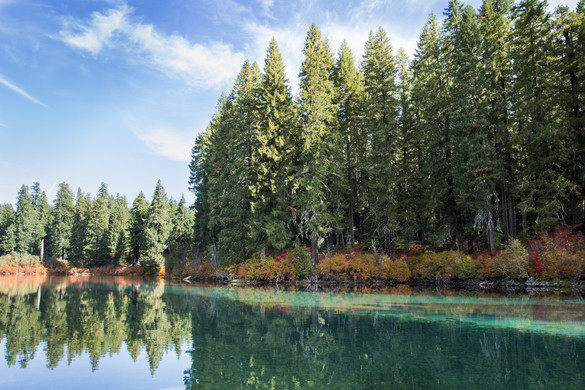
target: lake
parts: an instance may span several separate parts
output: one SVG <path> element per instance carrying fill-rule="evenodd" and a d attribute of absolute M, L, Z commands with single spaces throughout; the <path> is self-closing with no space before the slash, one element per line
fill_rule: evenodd
<path fill-rule="evenodd" d="M 0 276 L 0 389 L 45 388 L 159 388 L 326 388 L 330 389 L 377 388 L 583 388 L 585 384 L 585 301 L 580 297 L 506 297 L 495 294 L 446 291 L 420 291 L 404 286 L 373 291 L 362 290 L 321 292 L 179 284 L 127 278 L 17 276 Z"/>

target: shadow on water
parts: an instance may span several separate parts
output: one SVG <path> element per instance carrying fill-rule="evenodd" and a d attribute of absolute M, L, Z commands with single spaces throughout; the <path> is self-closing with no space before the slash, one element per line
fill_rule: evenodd
<path fill-rule="evenodd" d="M 3 376 L 41 359 L 51 370 L 72 368 L 76 359 L 88 357 L 89 365 L 84 373 L 91 384 L 91 375 L 105 369 L 101 363 L 139 364 L 143 355 L 152 379 L 162 375 L 167 367 L 160 364 L 174 355 L 188 357 L 182 380 L 185 387 L 230 388 L 244 387 L 307 388 L 451 387 L 462 388 L 526 388 L 543 387 L 580 388 L 585 382 L 585 302 L 580 297 L 566 298 L 465 294 L 449 291 L 419 291 L 403 286 L 392 289 L 348 293 L 343 291 L 318 292 L 194 285 L 188 286 L 164 282 L 145 282 L 134 278 L 26 277 L 0 277 L 0 336 L 5 353 L 6 368 L 0 370 Z M 114 378 L 120 386 L 135 383 L 136 377 L 129 374 Z M 126 352 L 133 361 L 122 362 L 120 356 Z"/>

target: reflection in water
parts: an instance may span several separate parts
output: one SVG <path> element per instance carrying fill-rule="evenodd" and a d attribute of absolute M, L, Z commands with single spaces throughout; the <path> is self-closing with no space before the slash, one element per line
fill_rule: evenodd
<path fill-rule="evenodd" d="M 101 363 L 112 362 L 128 370 L 128 375 L 116 375 L 118 386 L 136 386 L 137 376 L 129 371 L 135 363 L 124 361 L 121 356 L 128 353 L 134 362 L 144 355 L 152 378 L 163 377 L 167 368 L 160 364 L 172 355 L 189 357 L 190 363 L 185 363 L 183 382 L 188 387 L 273 387 L 277 388 L 442 387 L 474 388 L 579 387 L 585 382 L 585 303 L 578 299 L 543 299 L 430 295 L 402 289 L 381 294 L 296 292 L 261 289 L 171 285 L 163 283 L 144 283 L 137 279 L 88 278 L 0 277 L 0 335 L 7 365 L 0 375 L 9 375 L 21 367 L 31 370 L 33 361 L 42 360 L 50 368 L 67 370 L 77 360 L 88 356 L 90 364 L 83 373 L 91 386 L 92 376 L 105 369 Z"/>

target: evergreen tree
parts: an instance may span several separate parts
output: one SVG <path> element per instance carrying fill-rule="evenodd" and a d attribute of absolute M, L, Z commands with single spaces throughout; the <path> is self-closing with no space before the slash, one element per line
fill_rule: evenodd
<path fill-rule="evenodd" d="M 36 254 L 40 254 L 41 243 L 45 238 L 47 234 L 47 229 L 50 222 L 51 214 L 51 208 L 47 200 L 46 193 L 42 191 L 39 182 L 34 182 L 31 191 L 31 198 L 35 212 L 34 229 L 34 248 L 31 250 Z"/>
<path fill-rule="evenodd" d="M 209 205 L 209 217 L 208 226 L 213 233 L 213 243 L 223 262 L 232 262 L 236 259 L 246 256 L 248 247 L 248 237 L 250 222 L 250 186 L 253 127 L 253 110 L 256 100 L 255 92 L 260 78 L 260 73 L 256 64 L 250 64 L 247 60 L 243 66 L 232 91 L 227 98 L 220 117 L 213 132 L 210 136 L 210 146 L 207 156 L 209 164 L 214 167 L 213 171 L 207 173 L 207 196 L 211 201 Z"/>
<path fill-rule="evenodd" d="M 559 84 L 552 60 L 552 27 L 551 18 L 546 8 L 546 1 L 536 0 L 524 0 L 513 8 L 514 23 L 512 56 L 515 75 L 513 89 L 513 104 L 518 137 L 517 143 L 520 150 L 520 179 L 519 184 L 522 198 L 520 206 L 522 211 L 523 233 L 528 234 L 528 224 L 532 222 L 538 231 L 564 222 L 564 212 L 563 205 L 567 200 L 572 183 L 562 169 L 567 163 L 567 154 L 564 148 L 567 138 L 566 128 L 559 123 L 559 108 L 554 99 L 554 87 Z"/>
<path fill-rule="evenodd" d="M 334 103 L 335 91 L 332 78 L 333 58 L 328 42 L 322 36 L 317 26 L 313 24 L 308 31 L 303 52 L 305 56 L 300 72 L 300 96 L 301 124 L 300 143 L 297 147 L 299 167 L 294 179 L 293 189 L 296 194 L 296 204 L 299 215 L 298 219 L 301 232 L 309 236 L 311 243 L 311 259 L 315 264 L 318 259 L 318 250 L 322 237 L 329 231 L 332 219 L 329 209 L 330 192 L 326 185 L 330 175 L 336 168 L 333 163 L 338 158 L 335 154 L 335 134 L 332 130 L 336 127 L 336 114 L 337 108 Z"/>
<path fill-rule="evenodd" d="M 113 259 L 114 263 L 118 264 L 128 256 L 128 236 L 129 212 L 126 198 L 117 194 L 116 198 L 111 198 L 109 207 L 110 209 L 108 225 L 105 235 L 105 242 L 106 242 L 108 258 Z"/>
<path fill-rule="evenodd" d="M 191 248 L 192 235 L 194 219 L 194 215 L 192 210 L 186 207 L 186 204 L 184 196 L 182 196 L 172 216 L 172 220 L 173 228 L 170 234 L 169 243 L 169 252 L 172 254 L 185 254 L 189 252 Z"/>
<path fill-rule="evenodd" d="M 168 248 L 168 241 L 172 226 L 166 194 L 164 189 L 159 179 L 157 183 L 145 222 L 145 250 L 141 253 L 140 262 L 147 272 L 151 272 L 156 273 L 164 263 L 163 252 Z"/>
<path fill-rule="evenodd" d="M 368 134 L 371 140 L 371 149 L 368 167 L 367 195 L 368 199 L 368 220 L 369 232 L 374 248 L 383 246 L 385 253 L 390 254 L 392 241 L 397 230 L 395 194 L 397 149 L 399 133 L 398 120 L 398 108 L 396 78 L 396 66 L 392 53 L 392 47 L 385 31 L 381 27 L 375 33 L 371 32 L 365 46 L 363 64 L 364 79 L 367 105 L 366 110 L 366 123 Z"/>
<path fill-rule="evenodd" d="M 16 243 L 15 236 L 15 224 L 14 226 L 15 214 L 12 205 L 8 204 L 3 204 L 5 205 L 0 205 L 0 256 L 6 254 L 11 253 L 14 251 Z"/>
<path fill-rule="evenodd" d="M 35 241 L 38 225 L 36 211 L 27 186 L 23 185 L 18 193 L 14 227 L 15 231 L 16 251 L 20 253 L 33 253 L 37 246 Z"/>
<path fill-rule="evenodd" d="M 254 108 L 254 120 L 252 138 L 252 151 L 250 163 L 250 177 L 249 186 L 251 193 L 251 209 L 250 234 L 252 241 L 252 250 L 260 249 L 263 254 L 265 250 L 281 250 L 291 243 L 291 232 L 289 228 L 291 200 L 289 194 L 289 179 L 292 175 L 291 164 L 292 133 L 294 116 L 291 93 L 288 87 L 282 57 L 276 42 L 273 38 L 268 47 L 262 79 L 257 91 L 257 102 Z"/>
<path fill-rule="evenodd" d="M 417 131 L 417 121 L 415 113 L 416 102 L 412 101 L 412 72 L 409 60 L 404 50 L 400 49 L 396 57 L 398 78 L 397 85 L 399 97 L 398 101 L 399 111 L 398 125 L 399 129 L 396 168 L 395 218 L 399 229 L 399 239 L 407 243 L 420 238 L 419 234 L 424 228 L 421 223 L 421 210 L 425 209 L 421 201 L 424 189 L 422 185 L 423 180 L 421 169 L 423 162 L 422 146 Z"/>
<path fill-rule="evenodd" d="M 512 128 L 508 110 L 510 103 L 511 72 L 510 51 L 511 19 L 510 21 L 511 0 L 484 0 L 480 12 L 480 30 L 482 38 L 482 51 L 481 55 L 483 67 L 484 84 L 483 89 L 485 96 L 484 108 L 486 125 L 489 132 L 495 140 L 495 149 L 499 152 L 493 157 L 494 161 L 493 174 L 496 179 L 500 201 L 500 222 L 505 243 L 510 243 L 512 238 L 516 236 L 515 179 L 515 165 L 514 146 L 512 142 Z"/>
<path fill-rule="evenodd" d="M 139 259 L 142 253 L 146 252 L 146 239 L 145 234 L 146 222 L 148 215 L 149 205 L 143 193 L 141 191 L 134 201 L 130 213 L 129 239 L 131 255 L 134 262 L 138 262 Z"/>
<path fill-rule="evenodd" d="M 553 30 L 555 55 L 554 68 L 560 71 L 560 80 L 557 86 L 558 101 L 562 125 L 566 127 L 568 142 L 568 164 L 565 168 L 569 180 L 576 185 L 570 188 L 569 203 L 565 207 L 570 219 L 567 223 L 576 224 L 583 222 L 584 212 L 585 182 L 585 61 L 582 60 L 585 56 L 585 2 L 581 1 L 574 12 L 565 7 L 559 7 L 556 13 L 557 17 L 555 21 Z"/>
<path fill-rule="evenodd" d="M 197 251 L 204 251 L 216 242 L 215 234 L 210 227 L 210 213 L 211 209 L 210 194 L 210 176 L 215 170 L 211 163 L 212 158 L 211 148 L 213 135 L 222 124 L 223 117 L 226 110 L 226 98 L 223 94 L 220 98 L 215 112 L 210 123 L 204 132 L 197 137 L 192 152 L 191 162 L 189 168 L 190 172 L 189 181 L 189 189 L 195 194 L 196 198 L 194 207 L 196 212 L 196 217 L 194 225 L 194 240 Z"/>
<path fill-rule="evenodd" d="M 80 263 L 86 260 L 85 252 L 88 230 L 88 225 L 90 214 L 92 207 L 92 202 L 90 197 L 82 192 L 79 188 L 76 197 L 76 201 L 74 211 L 74 218 L 72 227 L 71 242 L 71 259 L 75 264 Z"/>
<path fill-rule="evenodd" d="M 435 16 L 431 15 L 422 32 L 415 55 L 412 67 L 413 74 L 412 101 L 417 103 L 414 109 L 417 123 L 416 127 L 417 143 L 423 147 L 422 151 L 423 157 L 421 171 L 421 186 L 425 189 L 421 196 L 421 203 L 424 207 L 420 211 L 422 231 L 419 233 L 422 240 L 429 240 L 438 246 L 443 246 L 455 235 L 453 218 L 455 205 L 452 189 L 450 130 L 449 132 L 448 86 L 444 53 L 441 44 L 439 27 Z"/>
<path fill-rule="evenodd" d="M 71 245 L 71 239 L 75 216 L 75 210 L 73 198 L 73 194 L 66 183 L 61 183 L 57 192 L 52 212 L 51 221 L 48 230 L 48 243 L 47 247 L 49 255 L 61 258 L 68 258 Z"/>
<path fill-rule="evenodd" d="M 450 94 L 451 100 L 452 157 L 453 175 L 453 191 L 456 201 L 456 213 L 462 236 L 467 239 L 469 251 L 477 231 L 486 232 L 489 249 L 493 253 L 496 248 L 495 225 L 495 208 L 497 199 L 495 169 L 495 132 L 491 131 L 485 113 L 489 111 L 486 103 L 484 75 L 481 54 L 481 35 L 477 16 L 472 6 L 467 6 L 461 12 L 458 24 L 452 28 L 450 38 L 453 49 L 450 69 L 452 82 Z"/>
<path fill-rule="evenodd" d="M 110 215 L 110 196 L 107 191 L 107 185 L 102 182 L 97 196 L 92 203 L 87 222 L 87 233 L 84 248 L 84 258 L 88 265 L 103 265 L 111 261 L 107 239 L 107 233 Z"/>
<path fill-rule="evenodd" d="M 345 158 L 343 162 L 345 174 L 339 178 L 339 182 L 343 183 L 339 191 L 347 208 L 347 230 L 348 246 L 353 248 L 356 240 L 355 232 L 362 220 L 360 199 L 363 194 L 363 182 L 365 177 L 368 136 L 363 124 L 364 116 L 364 93 L 363 76 L 356 67 L 353 55 L 346 41 L 344 41 L 339 52 L 339 56 L 334 69 L 334 79 L 337 95 L 336 100 L 339 110 L 337 115 L 340 133 L 343 144 Z"/>

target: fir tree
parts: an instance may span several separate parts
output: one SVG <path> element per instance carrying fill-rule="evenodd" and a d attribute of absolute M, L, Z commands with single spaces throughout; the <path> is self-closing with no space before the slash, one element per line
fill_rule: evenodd
<path fill-rule="evenodd" d="M 363 76 L 356 67 L 353 55 L 346 41 L 344 41 L 340 49 L 334 72 L 334 78 L 337 95 L 336 102 L 339 108 L 338 115 L 338 121 L 345 158 L 343 162 L 345 174 L 338 180 L 344 184 L 340 188 L 347 210 L 347 218 L 348 246 L 353 248 L 356 240 L 355 232 L 362 220 L 360 198 L 363 193 L 363 181 L 365 176 L 368 136 L 363 124 L 364 116 L 364 93 Z"/>
<path fill-rule="evenodd" d="M 15 213 L 11 204 L 0 205 L 0 256 L 9 253 L 13 253 L 16 244 L 15 229 Z"/>
<path fill-rule="evenodd" d="M 548 228 L 564 221 L 563 203 L 567 200 L 572 183 L 562 170 L 566 163 L 567 153 L 562 149 L 567 137 L 566 128 L 559 124 L 559 109 L 554 98 L 554 86 L 558 84 L 557 73 L 554 69 L 552 59 L 552 27 L 550 14 L 546 11 L 546 2 L 539 0 L 524 0 L 513 8 L 514 25 L 512 54 L 515 76 L 513 88 L 513 101 L 520 153 L 520 173 L 521 207 L 524 233 L 528 234 L 528 223 L 534 223 L 537 230 Z"/>
<path fill-rule="evenodd" d="M 251 193 L 251 209 L 250 234 L 252 241 L 252 249 L 260 249 L 263 254 L 265 250 L 281 250 L 291 243 L 291 233 L 289 229 L 290 213 L 289 179 L 292 175 L 291 166 L 292 133 L 294 116 L 291 93 L 288 87 L 282 57 L 276 42 L 273 38 L 268 47 L 262 79 L 257 91 L 257 102 L 253 112 L 254 118 L 252 141 L 252 153 L 250 163 L 250 177 L 249 186 Z"/>
<path fill-rule="evenodd" d="M 71 239 L 75 216 L 75 209 L 74 205 L 73 194 L 66 183 L 61 183 L 57 192 L 52 213 L 51 221 L 48 230 L 48 255 L 62 258 L 68 258 L 71 245 Z"/>
<path fill-rule="evenodd" d="M 145 230 L 149 207 L 149 205 L 143 193 L 141 191 L 134 201 L 130 211 L 130 215 L 129 238 L 131 255 L 134 262 L 138 262 L 139 259 L 142 253 L 146 252 L 146 243 Z"/>
<path fill-rule="evenodd" d="M 162 253 L 168 248 L 168 241 L 172 226 L 166 193 L 159 179 L 156 185 L 152 201 L 149 207 L 145 223 L 145 250 L 141 253 L 140 262 L 147 272 L 151 272 L 156 273 L 163 265 L 164 261 Z"/>
<path fill-rule="evenodd" d="M 329 211 L 329 204 L 330 194 L 326 185 L 328 177 L 335 168 L 333 163 L 336 159 L 334 145 L 333 130 L 335 126 L 337 108 L 334 103 L 335 91 L 332 78 L 333 58 L 328 42 L 322 36 L 317 26 L 313 24 L 308 31 L 303 52 L 305 56 L 300 72 L 300 95 L 301 125 L 300 143 L 297 147 L 300 166 L 294 180 L 293 189 L 296 194 L 296 204 L 299 215 L 299 223 L 301 231 L 311 239 L 311 259 L 315 264 L 318 259 L 318 250 L 322 237 L 329 231 L 332 217 Z"/>
<path fill-rule="evenodd" d="M 170 234 L 169 243 L 169 252 L 172 254 L 178 254 L 183 255 L 189 252 L 191 248 L 192 235 L 194 219 L 194 215 L 192 210 L 186 207 L 186 203 L 183 195 L 178 204 L 172 217 L 173 228 Z"/>
<path fill-rule="evenodd" d="M 20 253 L 33 253 L 37 246 L 35 241 L 38 223 L 35 207 L 29 193 L 28 186 L 23 185 L 18 194 L 14 226 L 15 224 L 15 231 L 16 251 Z"/>
<path fill-rule="evenodd" d="M 383 247 L 386 253 L 390 254 L 392 239 L 398 227 L 395 218 L 395 196 L 397 144 L 399 134 L 398 123 L 398 108 L 396 78 L 396 66 L 392 53 L 392 47 L 385 31 L 381 27 L 375 33 L 371 32 L 365 45 L 363 67 L 367 106 L 365 115 L 368 134 L 371 140 L 371 149 L 369 163 L 367 188 L 368 198 L 368 214 L 367 218 L 370 232 L 374 247 Z"/>

